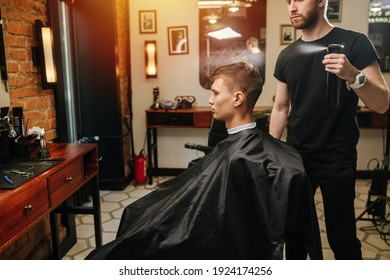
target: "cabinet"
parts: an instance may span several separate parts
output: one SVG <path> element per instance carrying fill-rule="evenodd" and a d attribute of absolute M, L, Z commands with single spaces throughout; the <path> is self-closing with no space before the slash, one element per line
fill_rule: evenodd
<path fill-rule="evenodd" d="M 26 188 L 23 192 L 19 192 L 8 200 L 0 202 L 0 222 L 1 226 L 0 231 L 0 245 L 1 247 L 14 239 L 14 237 L 20 235 L 21 229 L 25 229 L 31 227 L 32 224 L 46 213 L 50 208 L 48 199 L 49 195 L 45 178 L 40 180 L 35 182 Z"/>
<path fill-rule="evenodd" d="M 154 110 L 150 109 L 146 110 L 146 116 L 147 128 L 156 128 L 177 127 L 206 128 L 210 127 L 211 119 L 212 118 L 211 109 L 208 107 L 198 107 L 194 108 L 187 109 L 167 110 Z"/>
<path fill-rule="evenodd" d="M 63 201 L 63 197 L 69 196 L 73 193 L 83 181 L 82 159 L 79 158 L 72 163 L 66 166 L 52 175 L 48 177 L 48 187 L 50 195 L 50 201 L 52 206 L 57 206 Z"/>
<path fill-rule="evenodd" d="M 0 252 L 30 229 L 47 215 L 50 215 L 53 249 L 53 254 L 55 258 L 60 258 L 66 253 L 62 250 L 58 234 L 58 222 L 55 213 L 88 214 L 92 214 L 94 218 L 96 246 L 100 246 L 102 242 L 101 231 L 100 200 L 98 180 L 98 159 L 97 144 L 62 144 L 58 143 L 47 145 L 51 156 L 48 160 L 57 159 L 63 159 L 59 163 L 51 167 L 47 170 L 41 173 L 36 175 L 16 188 L 11 190 L 0 189 Z M 63 205 L 75 192 L 87 184 L 90 183 L 92 190 L 92 207 L 75 207 Z"/>

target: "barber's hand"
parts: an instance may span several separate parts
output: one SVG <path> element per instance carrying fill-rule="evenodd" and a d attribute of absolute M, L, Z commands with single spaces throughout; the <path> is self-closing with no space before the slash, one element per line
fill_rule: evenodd
<path fill-rule="evenodd" d="M 345 54 L 344 54 L 333 53 L 325 55 L 325 56 L 322 62 L 325 67 L 325 71 L 336 74 L 339 78 L 345 80 L 350 84 L 354 83 L 356 75 L 359 73 L 359 70 L 354 67 L 349 61 L 345 55 Z"/>

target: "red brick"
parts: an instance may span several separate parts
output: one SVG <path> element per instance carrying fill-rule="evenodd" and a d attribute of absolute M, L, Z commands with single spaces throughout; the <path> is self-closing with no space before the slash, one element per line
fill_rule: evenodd
<path fill-rule="evenodd" d="M 15 0 L 15 6 L 19 8 L 17 9 L 24 10 L 30 10 L 31 12 L 32 8 L 32 1 L 28 0 Z"/>

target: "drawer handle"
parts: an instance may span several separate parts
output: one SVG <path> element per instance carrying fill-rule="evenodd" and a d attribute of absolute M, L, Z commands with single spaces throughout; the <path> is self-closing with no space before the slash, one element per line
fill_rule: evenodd
<path fill-rule="evenodd" d="M 24 207 L 24 215 L 26 215 L 32 212 L 32 208 L 33 208 L 31 204 L 30 204 Z"/>
<path fill-rule="evenodd" d="M 68 184 L 70 182 L 74 179 L 72 177 L 68 177 L 65 179 Z"/>

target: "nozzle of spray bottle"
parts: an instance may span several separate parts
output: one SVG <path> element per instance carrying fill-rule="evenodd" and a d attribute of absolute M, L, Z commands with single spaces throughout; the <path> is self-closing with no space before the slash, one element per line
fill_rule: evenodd
<path fill-rule="evenodd" d="M 340 102 L 341 84 L 341 80 L 336 74 L 327 72 L 327 79 L 326 90 L 327 100 L 328 104 L 332 107 L 335 107 L 339 106 Z M 327 50 L 328 54 L 333 53 L 342 53 L 343 51 L 344 46 L 339 44 L 332 44 L 328 45 Z"/>
<path fill-rule="evenodd" d="M 339 53 L 339 54 L 343 52 L 343 50 L 344 46 L 340 44 L 330 44 L 329 46 L 328 44 L 327 51 L 329 53 Z"/>

